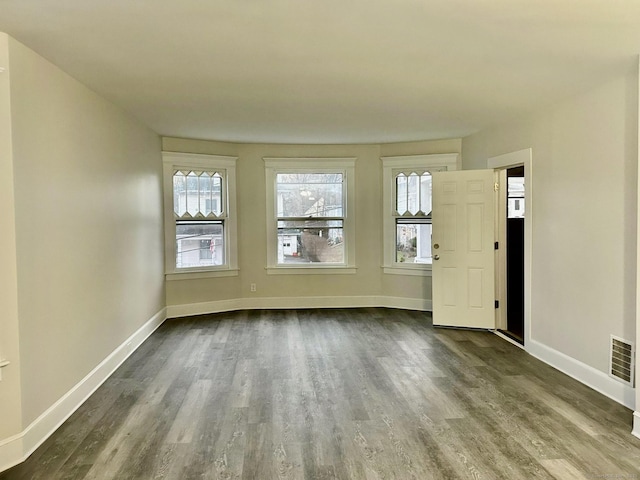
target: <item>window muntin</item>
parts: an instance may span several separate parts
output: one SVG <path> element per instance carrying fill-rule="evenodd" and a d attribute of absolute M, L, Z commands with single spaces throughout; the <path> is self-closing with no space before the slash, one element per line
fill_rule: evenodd
<path fill-rule="evenodd" d="M 181 218 L 187 214 L 191 217 L 202 217 L 221 216 L 222 195 L 223 175 L 219 172 L 203 171 L 185 169 L 174 171 L 173 178 L 173 186 L 174 212 L 177 217 Z"/>
<path fill-rule="evenodd" d="M 406 173 L 402 170 L 395 170 L 395 182 L 396 186 L 395 197 L 396 212 L 400 215 L 410 215 L 419 216 L 431 213 L 432 184 L 431 173 L 428 171 L 423 171 Z"/>
<path fill-rule="evenodd" d="M 203 272 L 211 272 L 237 270 L 235 206 L 235 158 L 204 155 L 173 153 L 164 152 L 165 188 L 166 269 L 168 274 L 177 274 Z"/>
<path fill-rule="evenodd" d="M 331 158 L 309 159 L 275 159 L 265 158 L 267 185 L 267 245 L 267 273 L 327 273 L 331 270 L 337 273 L 354 273 L 355 246 L 354 241 L 354 214 L 352 197 L 354 193 L 354 171 L 355 159 Z"/>

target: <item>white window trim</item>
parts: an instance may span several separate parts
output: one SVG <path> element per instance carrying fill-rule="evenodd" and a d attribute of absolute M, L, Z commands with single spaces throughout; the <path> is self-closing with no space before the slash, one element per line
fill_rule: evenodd
<path fill-rule="evenodd" d="M 355 257 L 355 166 L 356 158 L 352 157 L 329 158 L 325 157 L 314 157 L 278 158 L 264 157 L 266 182 L 267 256 L 266 274 L 351 274 L 356 273 Z M 347 195 L 344 201 L 346 205 L 344 216 L 345 260 L 344 264 L 315 265 L 277 265 L 277 241 L 276 190 L 276 173 L 296 173 L 305 171 L 319 173 L 328 173 L 341 172 L 345 175 Z"/>
<path fill-rule="evenodd" d="M 165 225 L 165 276 L 168 281 L 177 280 L 231 276 L 238 276 L 237 231 L 236 176 L 236 162 L 238 157 L 172 152 L 162 152 L 163 166 L 164 213 Z M 225 257 L 226 262 L 224 265 L 176 269 L 176 222 L 173 210 L 173 171 L 180 168 L 214 170 L 225 170 L 226 188 L 226 197 L 227 215 L 224 226 L 225 238 Z"/>
<path fill-rule="evenodd" d="M 432 264 L 407 264 L 396 261 L 396 229 L 394 212 L 395 208 L 395 200 L 394 195 L 395 191 L 393 171 L 401 169 L 442 169 L 448 171 L 459 169 L 459 153 L 446 154 L 413 155 L 405 156 L 389 156 L 381 157 L 383 172 L 383 244 L 384 251 L 382 268 L 385 274 L 394 274 L 420 276 L 432 276 Z"/>

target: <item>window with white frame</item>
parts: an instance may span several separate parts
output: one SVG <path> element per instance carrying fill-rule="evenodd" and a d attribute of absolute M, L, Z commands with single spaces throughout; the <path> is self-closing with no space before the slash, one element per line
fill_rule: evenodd
<path fill-rule="evenodd" d="M 166 270 L 168 275 L 179 274 L 179 278 L 184 278 L 182 274 L 202 274 L 209 276 L 237 274 L 235 199 L 235 168 L 236 158 L 210 155 L 203 155 L 163 152 L 164 172 L 165 217 L 166 241 Z"/>
<path fill-rule="evenodd" d="M 267 265 L 269 273 L 314 273 L 309 270 L 326 272 L 330 270 L 346 273 L 354 268 L 355 254 L 353 195 L 354 191 L 354 171 L 355 159 L 345 158 L 317 158 L 311 159 L 265 158 L 267 186 Z"/>
<path fill-rule="evenodd" d="M 384 239 L 384 273 L 394 273 L 420 275 L 430 275 L 432 259 L 431 244 L 432 218 L 432 172 L 438 171 L 455 170 L 457 166 L 458 154 L 443 154 L 390 157 L 383 157 L 383 188 L 384 204 L 383 217 Z"/>

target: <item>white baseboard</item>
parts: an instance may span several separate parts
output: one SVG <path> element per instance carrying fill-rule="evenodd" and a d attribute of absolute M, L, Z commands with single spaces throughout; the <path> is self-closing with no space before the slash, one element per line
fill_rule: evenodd
<path fill-rule="evenodd" d="M 34 421 L 21 433 L 0 442 L 0 472 L 22 462 L 70 417 L 109 377 L 166 319 L 166 311 L 164 307 L 118 347 L 84 378 Z"/>
<path fill-rule="evenodd" d="M 617 381 L 601 371 L 583 363 L 565 354 L 534 340 L 530 340 L 525 348 L 528 353 L 597 391 L 623 405 L 631 409 L 635 409 L 635 392 L 634 388 Z M 635 422 L 638 423 L 637 417 Z M 636 428 L 640 429 L 640 425 Z"/>
<path fill-rule="evenodd" d="M 430 299 L 413 298 L 382 296 L 377 298 L 382 302 L 377 306 L 388 308 L 406 309 L 410 310 L 425 311 L 432 312 L 432 300 Z"/>
<path fill-rule="evenodd" d="M 351 296 L 337 297 L 320 296 L 316 297 L 257 297 L 177 305 L 167 306 L 167 318 L 173 318 L 248 309 L 285 309 L 308 308 L 338 308 L 361 307 L 380 307 L 427 311 L 432 311 L 432 304 L 430 299 L 422 299 L 385 296 Z"/>
<path fill-rule="evenodd" d="M 633 428 L 631 433 L 635 436 L 639 438 L 640 438 L 640 411 L 635 411 L 633 415 Z"/>
<path fill-rule="evenodd" d="M 24 448 L 23 433 L 21 433 L 0 441 L 0 472 L 8 469 L 20 463 L 25 460 L 27 456 L 24 453 Z"/>

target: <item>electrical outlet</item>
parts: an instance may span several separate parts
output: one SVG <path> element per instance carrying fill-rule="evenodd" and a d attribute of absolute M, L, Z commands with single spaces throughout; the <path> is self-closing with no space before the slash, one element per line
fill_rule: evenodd
<path fill-rule="evenodd" d="M 250 286 L 250 291 L 252 292 L 256 292 L 257 290 L 256 283 L 251 283 Z"/>

